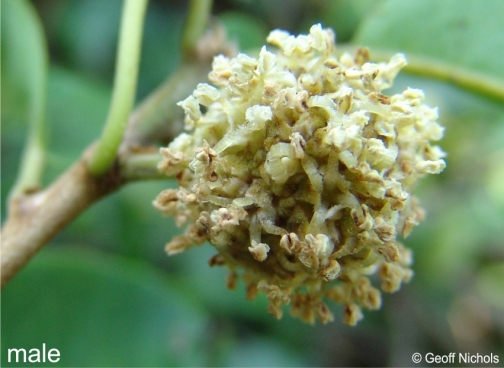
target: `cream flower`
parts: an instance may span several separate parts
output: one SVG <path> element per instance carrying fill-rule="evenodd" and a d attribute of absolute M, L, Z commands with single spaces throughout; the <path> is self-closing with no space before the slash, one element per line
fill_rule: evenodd
<path fill-rule="evenodd" d="M 398 233 L 407 236 L 424 215 L 412 193 L 419 178 L 427 174 L 436 174 L 444 170 L 443 151 L 429 142 L 442 138 L 443 129 L 437 122 L 437 110 L 424 105 L 424 92 L 412 88 L 390 97 L 381 92 L 389 86 L 406 61 L 402 54 L 395 55 L 388 63 L 370 63 L 368 50 L 360 49 L 354 57 L 348 54 L 336 57 L 333 31 L 314 25 L 308 35 L 293 36 L 282 30 L 272 31 L 266 40 L 279 49 L 275 53 L 263 47 L 257 59 L 243 54 L 231 59 L 223 56 L 215 57 L 209 79 L 213 85 L 199 84 L 193 94 L 179 104 L 186 112 L 186 127 L 191 131 L 182 134 L 161 151 L 164 158 L 158 167 L 169 175 L 177 177 L 180 190 L 167 189 L 160 194 L 154 204 L 163 214 L 174 215 L 180 225 L 189 224 L 185 232 L 167 244 L 168 254 L 174 254 L 205 241 L 211 242 L 219 253 L 210 260 L 211 265 L 227 265 L 232 269 L 227 285 L 233 289 L 239 276 L 245 281 L 250 299 L 261 291 L 269 300 L 269 312 L 280 319 L 284 305 L 291 305 L 291 314 L 311 323 L 317 319 L 325 323 L 335 319 L 325 301 L 330 300 L 343 304 L 343 322 L 354 325 L 363 317 L 362 308 L 377 309 L 381 304 L 380 291 L 370 283 L 369 275 L 376 273 L 381 280 L 381 290 L 392 293 L 411 278 L 411 252 L 395 239 Z M 207 108 L 203 114 L 199 105 Z"/>

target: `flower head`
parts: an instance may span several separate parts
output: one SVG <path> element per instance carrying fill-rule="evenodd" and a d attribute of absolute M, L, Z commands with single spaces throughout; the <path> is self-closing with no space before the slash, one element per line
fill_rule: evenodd
<path fill-rule="evenodd" d="M 396 240 L 398 233 L 407 236 L 424 215 L 412 193 L 419 178 L 427 174 L 439 173 L 445 166 L 442 149 L 430 143 L 441 138 L 444 131 L 437 122 L 437 110 L 425 105 L 423 91 L 411 89 L 389 97 L 381 92 L 389 86 L 406 61 L 402 54 L 395 55 L 388 63 L 370 63 L 368 50 L 360 49 L 354 57 L 344 53 L 339 59 L 333 53 L 335 48 L 333 31 L 314 24 L 308 35 L 293 36 L 281 30 L 272 31 L 266 41 L 279 48 L 275 54 L 263 47 L 257 59 L 241 54 L 232 59 L 222 56 L 215 57 L 209 79 L 213 85 L 199 84 L 193 94 L 179 104 L 186 112 L 185 123 L 190 133 L 183 133 L 166 148 L 161 149 L 164 158 L 159 167 L 169 175 L 177 175 L 180 190 L 166 189 L 153 204 L 165 214 L 174 215 L 179 225 L 189 224 L 184 234 L 176 237 L 167 244 L 167 253 L 174 254 L 209 240 L 219 253 L 210 260 L 211 265 L 226 265 L 230 268 L 233 287 L 239 275 L 247 285 L 247 296 L 251 298 L 261 291 L 269 300 L 269 312 L 280 319 L 285 304 L 291 305 L 291 314 L 309 322 L 334 320 L 326 300 L 344 303 L 344 322 L 352 325 L 362 318 L 362 308 L 377 309 L 381 303 L 381 292 L 370 283 L 369 275 L 376 273 L 381 280 L 381 290 L 394 292 L 411 278 L 411 252 Z"/>

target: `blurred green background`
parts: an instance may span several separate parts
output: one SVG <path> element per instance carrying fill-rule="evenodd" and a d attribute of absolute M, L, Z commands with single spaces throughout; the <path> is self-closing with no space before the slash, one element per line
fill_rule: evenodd
<path fill-rule="evenodd" d="M 410 366 L 413 352 L 498 354 L 504 363 L 504 105 L 442 82 L 401 73 L 390 93 L 399 92 L 408 86 L 424 89 L 430 106 L 439 106 L 441 123 L 447 128 L 441 145 L 448 153 L 446 170 L 439 176 L 426 178 L 417 191 L 428 218 L 403 242 L 415 251 L 414 279 L 397 293 L 384 296 L 382 310 L 367 313 L 357 327 L 348 327 L 339 322 L 340 307 L 333 306 L 337 321 L 326 325 L 308 326 L 286 315 L 279 322 L 267 314 L 265 298 L 246 302 L 242 285 L 235 293 L 225 288 L 226 269 L 209 268 L 206 261 L 215 253 L 209 244 L 170 258 L 164 254 L 164 244 L 181 230 L 154 210 L 150 203 L 162 189 L 175 184 L 167 181 L 134 183 L 94 205 L 43 249 L 1 293 L 1 366 L 7 366 L 7 348 L 41 348 L 43 343 L 62 352 L 57 366 Z M 230 36 L 245 50 L 260 47 L 269 30 L 276 28 L 305 33 L 315 21 L 336 30 L 338 42 L 368 46 L 372 49 L 402 51 L 407 55 L 427 56 L 504 80 L 504 23 L 504 2 L 499 0 L 411 0 L 311 0 L 227 0 L 214 2 L 213 14 L 223 21 Z M 47 106 L 48 165 L 44 175 L 46 185 L 62 173 L 101 132 L 110 98 L 121 4 L 119 0 L 40 0 L 32 2 L 42 21 L 50 54 Z M 179 65 L 179 41 L 187 5 L 186 0 L 150 1 L 146 23 L 138 93 L 139 101 L 163 81 Z M 6 197 L 15 179 L 26 132 L 26 102 L 18 92 L 16 79 L 2 64 L 1 209 L 4 222 Z M 2 41 L 2 62 L 5 53 Z"/>

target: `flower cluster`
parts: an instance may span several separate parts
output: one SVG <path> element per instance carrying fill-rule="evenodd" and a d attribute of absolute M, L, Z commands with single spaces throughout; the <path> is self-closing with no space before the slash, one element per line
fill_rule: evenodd
<path fill-rule="evenodd" d="M 437 122 L 437 110 L 425 105 L 423 92 L 412 88 L 390 97 L 382 93 L 391 83 L 406 61 L 402 54 L 395 55 L 388 63 L 370 63 L 367 49 L 359 49 L 354 57 L 344 53 L 339 59 L 334 54 L 334 33 L 315 24 L 308 35 L 293 36 L 281 30 L 272 31 L 266 41 L 279 49 L 276 54 L 263 47 L 257 59 L 240 53 L 234 58 L 215 56 L 209 78 L 213 85 L 199 84 L 193 94 L 179 104 L 185 111 L 185 127 L 191 133 L 182 133 L 166 148 L 160 149 L 164 158 L 158 167 L 170 176 L 176 176 L 180 189 L 165 189 L 153 203 L 165 215 L 175 216 L 177 225 L 188 225 L 184 233 L 167 243 L 167 254 L 175 254 L 208 240 L 218 251 L 209 261 L 210 265 L 226 265 L 231 269 L 227 285 L 233 289 L 239 277 L 245 282 L 249 299 L 261 292 L 269 299 L 269 312 L 278 318 L 282 316 L 284 304 L 291 304 L 291 314 L 311 323 L 317 319 L 325 323 L 334 319 L 326 300 L 343 303 L 344 323 L 354 325 L 362 316 L 361 308 L 378 309 L 381 303 L 380 290 L 372 285 L 369 276 L 377 273 L 383 292 L 393 292 L 410 279 L 411 252 L 396 240 L 399 233 L 405 238 L 424 215 L 412 193 L 418 179 L 425 174 L 439 173 L 445 166 L 442 149 L 429 143 L 442 137 L 443 129 Z"/>

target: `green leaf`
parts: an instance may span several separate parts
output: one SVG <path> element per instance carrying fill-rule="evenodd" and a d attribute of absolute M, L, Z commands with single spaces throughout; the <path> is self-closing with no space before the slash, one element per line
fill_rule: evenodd
<path fill-rule="evenodd" d="M 498 263 L 486 265 L 479 273 L 477 276 L 476 284 L 479 293 L 488 304 L 504 312 L 504 296 L 502 292 L 504 289 L 504 262 L 498 262 Z"/>
<path fill-rule="evenodd" d="M 201 353 L 202 343 L 207 317 L 199 308 L 170 286 L 165 275 L 140 263 L 76 248 L 68 248 L 64 250 L 46 250 L 36 258 L 14 279 L 2 293 L 2 349 L 12 348 L 41 349 L 43 342 L 49 348 L 57 348 L 61 355 L 60 366 L 159 366 L 202 365 L 205 361 Z M 7 355 L 3 349 L 2 366 L 7 365 Z"/>
<path fill-rule="evenodd" d="M 456 0 L 428 0 L 416 1 L 388 0 L 378 7 L 374 14 L 363 22 L 353 40 L 355 44 L 372 46 L 420 55 L 434 57 L 438 59 L 474 69 L 504 79 L 504 70 L 501 65 L 504 57 L 504 24 L 501 16 L 504 12 L 504 2 L 499 0 L 489 0 L 485 1 L 473 0 L 460 1 Z"/>
<path fill-rule="evenodd" d="M 243 281 L 240 277 L 238 281 L 236 290 L 229 290 L 226 286 L 226 280 L 230 270 L 225 266 L 217 267 L 209 267 L 208 260 L 218 252 L 210 243 L 205 243 L 204 245 L 190 249 L 182 254 L 172 256 L 171 258 L 176 259 L 180 266 L 186 271 L 180 281 L 189 289 L 198 291 L 198 297 L 204 302 L 205 306 L 215 314 L 222 316 L 245 316 L 258 324 L 263 323 L 267 324 L 276 322 L 275 318 L 267 312 L 267 299 L 261 292 L 254 301 L 246 299 L 246 289 Z"/>
<path fill-rule="evenodd" d="M 352 37 L 355 31 L 358 27 L 362 19 L 370 13 L 374 11 L 379 4 L 381 4 L 382 0 L 331 0 L 329 1 L 322 1 L 318 3 L 319 7 L 314 7 L 316 13 L 312 16 L 305 18 L 302 25 L 299 29 L 304 33 L 308 32 L 311 26 L 316 23 L 322 23 L 323 27 L 327 27 L 331 28 L 335 31 L 336 35 L 337 44 L 348 42 Z"/>
<path fill-rule="evenodd" d="M 89 0 L 87 1 L 72 1 L 65 3 L 57 3 L 44 4 L 47 13 L 52 15 L 46 17 L 46 25 L 52 28 L 50 33 L 53 46 L 62 54 L 58 56 L 66 65 L 78 70 L 83 71 L 88 75 L 105 78 L 112 83 L 113 70 L 115 62 L 115 56 L 122 2 L 118 0 L 101 1 L 97 0 Z"/>
<path fill-rule="evenodd" d="M 238 367 L 247 367 L 252 365 L 256 367 L 283 367 L 308 366 L 307 362 L 299 354 L 299 352 L 289 351 L 276 340 L 254 337 L 252 337 L 241 343 L 235 345 L 225 361 L 225 366 Z"/>
<path fill-rule="evenodd" d="M 101 131 L 110 101 L 110 88 L 103 84 L 90 79 L 80 74 L 57 67 L 50 67 L 48 92 L 48 112 L 51 122 L 51 130 L 49 136 L 49 163 L 54 175 L 58 175 L 80 157 L 84 149 L 98 137 Z M 57 176 L 51 176 L 47 179 L 53 179 Z"/>
<path fill-rule="evenodd" d="M 260 19 L 244 13 L 236 12 L 228 12 L 219 14 L 218 18 L 223 22 L 229 39 L 238 43 L 240 50 L 249 50 L 260 47 L 265 44 L 265 40 L 268 34 L 267 27 Z"/>

